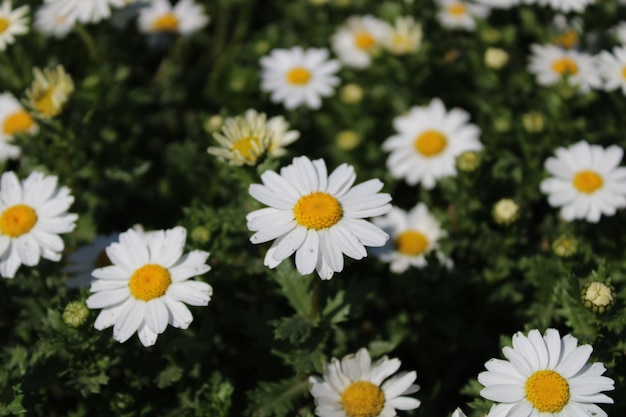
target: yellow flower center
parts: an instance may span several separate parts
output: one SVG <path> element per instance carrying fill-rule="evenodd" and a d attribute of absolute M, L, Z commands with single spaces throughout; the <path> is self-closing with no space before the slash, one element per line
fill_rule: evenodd
<path fill-rule="evenodd" d="M 8 19 L 0 17 L 0 33 L 2 33 L 10 26 L 10 22 Z"/>
<path fill-rule="evenodd" d="M 331 227 L 339 221 L 343 215 L 343 210 L 339 202 L 336 198 L 329 194 L 318 191 L 301 197 L 297 202 L 294 208 L 294 213 L 297 223 L 310 229 L 314 229 L 318 230 Z"/>
<path fill-rule="evenodd" d="M 383 408 L 385 403 L 385 396 L 383 391 L 376 385 L 368 381 L 358 381 L 350 384 L 344 391 L 341 396 L 340 402 L 345 412 L 348 417 L 377 417 Z"/>
<path fill-rule="evenodd" d="M 305 85 L 310 81 L 311 77 L 311 72 L 305 68 L 301 67 L 295 67 L 288 72 L 286 77 L 288 82 L 291 84 L 300 85 Z"/>
<path fill-rule="evenodd" d="M 414 145 L 415 149 L 422 155 L 427 157 L 431 157 L 436 155 L 440 153 L 444 150 L 447 145 L 447 140 L 445 135 L 438 131 L 434 130 L 427 130 L 419 135 L 415 140 Z"/>
<path fill-rule="evenodd" d="M 397 251 L 403 254 L 411 256 L 416 256 L 422 254 L 427 250 L 429 243 L 429 239 L 420 232 L 412 230 L 408 230 L 396 237 L 395 244 Z"/>
<path fill-rule="evenodd" d="M 259 156 L 255 150 L 259 148 L 260 144 L 259 139 L 255 136 L 250 136 L 239 140 L 231 147 L 231 151 L 237 151 L 247 160 L 252 162 L 256 160 L 258 156 Z"/>
<path fill-rule="evenodd" d="M 157 18 L 153 23 L 153 29 L 156 31 L 175 31 L 178 29 L 179 21 L 177 17 L 172 13 L 167 13 Z"/>
<path fill-rule="evenodd" d="M 563 76 L 570 75 L 576 75 L 579 71 L 576 63 L 572 59 L 565 57 L 553 61 L 552 65 L 552 69 L 559 74 Z"/>
<path fill-rule="evenodd" d="M 540 412 L 545 413 L 556 413 L 562 410 L 568 402 L 570 398 L 569 386 L 566 380 L 557 372 L 550 370 L 540 370 L 532 374 L 526 382 L 525 387 L 526 397 L 531 404 Z"/>
<path fill-rule="evenodd" d="M 552 39 L 552 43 L 563 47 L 567 49 L 572 49 L 579 42 L 579 38 L 576 32 L 573 29 L 569 28 L 562 35 L 556 36 Z"/>
<path fill-rule="evenodd" d="M 33 208 L 24 204 L 17 204 L 4 210 L 0 216 L 0 230 L 2 234 L 14 238 L 18 237 L 30 231 L 35 225 L 37 221 L 37 214 Z"/>
<path fill-rule="evenodd" d="M 55 91 L 55 87 L 50 87 L 43 92 L 35 101 L 35 107 L 42 115 L 50 117 L 56 116 L 60 110 L 58 106 L 55 106 L 54 102 L 53 97 Z"/>
<path fill-rule="evenodd" d="M 394 34 L 392 42 L 396 47 L 401 48 L 408 48 L 410 45 L 410 41 L 409 37 L 401 34 Z"/>
<path fill-rule="evenodd" d="M 449 13 L 453 15 L 458 16 L 459 16 L 467 14 L 467 9 L 465 5 L 465 4 L 458 2 L 459 3 L 454 3 L 447 7 L 448 14 Z"/>
<path fill-rule="evenodd" d="M 146 301 L 163 296 L 171 283 L 171 275 L 167 269 L 157 264 L 146 264 L 135 271 L 131 277 L 129 283 L 130 292 L 136 299 Z"/>
<path fill-rule="evenodd" d="M 15 133 L 22 132 L 26 131 L 32 127 L 34 123 L 33 119 L 27 111 L 23 110 L 18 110 L 18 111 L 10 115 L 6 118 L 2 127 L 3 132 L 8 135 L 14 135 Z"/>
<path fill-rule="evenodd" d="M 622 69 L 622 77 L 626 79 L 626 67 L 625 65 Z"/>
<path fill-rule="evenodd" d="M 373 36 L 366 32 L 359 32 L 355 37 L 355 43 L 357 47 L 364 50 L 368 50 L 376 45 L 376 41 Z"/>
<path fill-rule="evenodd" d="M 603 186 L 603 181 L 602 177 L 593 171 L 586 170 L 578 172 L 574 177 L 573 182 L 574 187 L 579 191 L 585 193 L 590 194 L 594 192 Z"/>

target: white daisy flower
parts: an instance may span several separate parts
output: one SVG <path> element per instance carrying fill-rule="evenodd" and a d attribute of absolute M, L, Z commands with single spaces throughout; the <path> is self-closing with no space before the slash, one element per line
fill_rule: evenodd
<path fill-rule="evenodd" d="M 28 19 L 29 6 L 25 5 L 12 10 L 11 0 L 4 0 L 0 7 L 0 51 L 4 51 L 7 46 L 15 42 L 15 36 L 26 34 L 29 30 L 28 25 L 29 17 Z"/>
<path fill-rule="evenodd" d="M 423 35 L 421 25 L 414 20 L 412 16 L 401 16 L 396 18 L 394 26 L 388 32 L 383 44 L 389 52 L 396 55 L 404 55 L 414 53 L 420 48 Z"/>
<path fill-rule="evenodd" d="M 56 5 L 49 3 L 45 3 L 38 8 L 35 14 L 34 28 L 41 33 L 58 38 L 64 38 L 71 32 L 75 25 L 75 21 L 71 19 L 68 13 L 61 10 L 61 8 Z"/>
<path fill-rule="evenodd" d="M 147 7 L 140 9 L 139 13 L 138 22 L 139 30 L 144 33 L 175 32 L 184 35 L 188 35 L 201 29 L 208 25 L 209 19 L 201 5 L 197 4 L 192 0 L 179 0 L 173 8 L 168 0 L 152 0 Z"/>
<path fill-rule="evenodd" d="M 33 266 L 38 264 L 41 257 L 55 262 L 60 260 L 64 245 L 63 241 L 58 235 L 64 233 L 68 233 L 74 230 L 77 214 L 68 214 L 67 211 L 74 200 L 67 187 L 57 188 L 57 176 L 46 176 L 39 172 L 33 172 L 21 183 L 14 172 L 10 171 L 4 173 L 0 179 L 0 276 L 7 278 L 13 278 L 20 265 Z"/>
<path fill-rule="evenodd" d="M 560 214 L 564 220 L 585 219 L 589 222 L 598 222 L 602 215 L 611 216 L 615 214 L 617 209 L 626 207 L 626 168 L 618 167 L 623 155 L 623 149 L 615 145 L 609 147 L 605 149 L 598 145 L 591 145 L 585 141 L 581 141 L 567 148 L 556 148 L 556 158 L 550 157 L 544 162 L 545 169 L 553 176 L 543 180 L 540 184 L 540 188 L 543 193 L 548 194 L 548 202 L 553 207 L 561 207 Z"/>
<path fill-rule="evenodd" d="M 342 272 L 344 264 L 343 254 L 353 259 L 362 259 L 368 254 L 364 246 L 383 246 L 389 236 L 364 218 L 383 215 L 391 209 L 389 194 L 378 193 L 384 185 L 379 180 L 373 179 L 352 187 L 356 177 L 353 166 L 342 164 L 328 176 L 325 161 L 320 159 L 312 161 L 304 156 L 294 158 L 292 164 L 282 168 L 279 174 L 273 171 L 266 171 L 261 176 L 263 184 L 252 184 L 249 188 L 250 195 L 268 207 L 247 214 L 247 227 L 256 233 L 250 237 L 251 242 L 257 244 L 275 240 L 265 256 L 264 264 L 272 269 L 295 252 L 296 267 L 300 274 L 308 274 L 316 270 L 322 279 L 331 279 L 334 272 Z"/>
<path fill-rule="evenodd" d="M 557 84 L 564 80 L 570 85 L 577 87 L 580 92 L 587 92 L 592 88 L 601 88 L 602 81 L 593 56 L 589 54 L 573 50 L 565 49 L 552 45 L 546 45 L 532 44 L 531 49 L 532 53 L 530 57 L 529 67 L 529 71 L 535 75 L 539 85 L 548 86 Z"/>
<path fill-rule="evenodd" d="M 408 212 L 398 207 L 393 206 L 391 210 L 387 215 L 373 219 L 373 223 L 381 228 L 391 236 L 389 242 L 380 250 L 375 251 L 382 262 L 390 263 L 390 270 L 395 273 L 403 273 L 410 267 L 425 268 L 428 263 L 425 257 L 428 253 L 435 251 L 441 263 L 452 266 L 452 261 L 446 258 L 438 249 L 438 240 L 447 235 L 446 231 L 442 229 L 437 219 L 431 214 L 423 203 L 419 203 Z"/>
<path fill-rule="evenodd" d="M 486 387 L 479 393 L 486 399 L 500 403 L 493 406 L 488 415 L 490 417 L 517 417 L 521 416 L 564 417 L 607 417 L 607 413 L 594 403 L 613 403 L 612 399 L 600 392 L 614 389 L 614 381 L 607 377 L 601 376 L 606 370 L 602 363 L 587 363 L 593 349 L 590 345 L 577 346 L 578 340 L 569 334 L 561 338 L 558 331 L 554 329 L 548 329 L 543 337 L 538 330 L 531 330 L 526 337 L 520 331 L 513 336 L 512 347 L 503 347 L 503 353 L 507 360 L 491 359 L 484 366 L 488 369 L 478 375 L 478 381 Z"/>
<path fill-rule="evenodd" d="M 490 13 L 490 9 L 482 4 L 469 3 L 463 0 L 436 0 L 439 7 L 439 11 L 437 15 L 439 22 L 443 27 L 451 29 L 457 29 L 469 31 L 473 31 L 477 28 L 476 18 L 486 18 Z"/>
<path fill-rule="evenodd" d="M 20 156 L 21 150 L 19 146 L 11 144 L 16 134 L 24 134 L 33 135 L 38 132 L 38 126 L 29 112 L 24 109 L 16 98 L 10 93 L 0 93 L 0 161 L 4 161 L 8 159 L 14 159 Z"/>
<path fill-rule="evenodd" d="M 50 15 L 61 16 L 66 16 L 69 24 L 73 26 L 76 22 L 85 23 L 97 23 L 110 17 L 112 8 L 125 6 L 124 0 L 43 0 L 52 9 L 57 9 L 53 11 L 49 11 Z"/>
<path fill-rule="evenodd" d="M 193 318 L 186 305 L 207 306 L 212 294 L 212 287 L 206 283 L 188 279 L 208 272 L 210 268 L 206 263 L 209 253 L 198 250 L 183 254 L 187 231 L 182 227 L 176 227 L 172 229 L 157 231 L 148 236 L 143 236 L 131 229 L 119 235 L 119 240 L 106 248 L 106 254 L 112 265 L 97 269 L 92 272 L 94 279 L 89 290 L 93 293 L 85 302 L 90 309 L 102 309 L 93 325 L 98 331 L 113 326 L 113 337 L 122 344 L 136 332 L 143 346 L 153 346 L 159 334 L 163 333 L 169 324 L 177 328 L 187 329 Z"/>
<path fill-rule="evenodd" d="M 262 68 L 261 75 L 261 90 L 271 93 L 271 101 L 275 103 L 283 103 L 286 109 L 293 109 L 302 105 L 312 109 L 320 109 L 322 102 L 320 97 L 329 97 L 334 94 L 336 86 L 340 83 L 340 79 L 335 75 L 340 69 L 340 64 L 337 60 L 329 59 L 329 51 L 324 48 L 311 48 L 307 49 L 297 46 L 289 49 L 275 49 L 267 56 L 261 57 L 260 62 Z"/>
<path fill-rule="evenodd" d="M 588 5 L 594 4 L 594 0 L 542 0 L 538 3 L 542 5 L 547 5 L 556 11 L 559 11 L 564 13 L 573 12 L 581 13 L 585 10 Z"/>
<path fill-rule="evenodd" d="M 284 117 L 279 115 L 273 117 L 268 120 L 266 125 L 268 129 L 274 133 L 271 136 L 271 142 L 267 151 L 269 156 L 276 157 L 284 156 L 286 153 L 285 146 L 289 145 L 297 140 L 300 136 L 300 132 L 296 130 L 289 130 L 289 124 Z"/>
<path fill-rule="evenodd" d="M 598 55 L 597 60 L 598 67 L 604 81 L 604 90 L 611 91 L 621 89 L 622 93 L 626 95 L 626 46 L 613 48 L 612 53 L 608 51 L 603 51 Z"/>
<path fill-rule="evenodd" d="M 434 187 L 438 178 L 457 175 L 455 161 L 457 156 L 467 151 L 480 151 L 483 147 L 479 140 L 480 130 L 477 126 L 469 123 L 469 114 L 463 110 L 456 108 L 447 111 L 441 99 L 433 99 L 428 106 L 414 106 L 406 114 L 396 117 L 393 121 L 394 128 L 398 133 L 386 139 L 382 146 L 383 151 L 391 152 L 387 160 L 387 167 L 395 178 L 404 178 L 409 185 L 415 185 L 421 183 L 423 187 L 430 189 Z"/>
<path fill-rule="evenodd" d="M 364 69 L 371 65 L 372 57 L 378 53 L 392 29 L 388 23 L 371 15 L 353 16 L 347 19 L 344 25 L 340 26 L 331 37 L 332 50 L 336 53 L 340 61 L 346 66 L 358 69 Z"/>
<path fill-rule="evenodd" d="M 325 364 L 323 377 L 317 376 L 309 376 L 310 392 L 316 401 L 315 415 L 322 417 L 393 417 L 397 415 L 395 410 L 406 410 L 417 409 L 420 405 L 420 401 L 407 395 L 417 392 L 420 387 L 413 383 L 417 377 L 415 371 L 396 373 L 402 364 L 397 358 L 383 357 L 373 364 L 366 348 L 360 348 L 356 354 L 347 355 L 341 361 L 332 357 L 330 364 Z"/>

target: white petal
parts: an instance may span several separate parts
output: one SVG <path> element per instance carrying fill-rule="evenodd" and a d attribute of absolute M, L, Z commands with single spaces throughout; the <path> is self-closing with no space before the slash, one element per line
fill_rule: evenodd
<path fill-rule="evenodd" d="M 146 323 L 142 324 L 137 331 L 140 341 L 144 347 L 148 347 L 153 346 L 156 342 L 158 334 L 151 329 Z"/>
<path fill-rule="evenodd" d="M 173 326 L 177 328 L 186 329 L 190 324 L 193 320 L 193 316 L 189 310 L 183 302 L 174 300 L 169 297 L 163 297 L 163 300 L 166 304 L 168 308 L 169 312 L 169 323 Z"/>
<path fill-rule="evenodd" d="M 127 340 L 137 331 L 144 321 L 145 313 L 145 307 L 146 303 L 135 300 L 132 302 L 126 304 L 126 308 L 121 312 L 119 318 L 114 324 L 113 335 L 115 339 L 121 343 L 125 342 Z"/>
<path fill-rule="evenodd" d="M 146 302 L 145 322 L 153 332 L 159 334 L 163 333 L 167 326 L 169 317 L 168 310 L 164 302 L 159 298 L 155 298 Z"/>
<path fill-rule="evenodd" d="M 315 269 L 318 260 L 320 243 L 319 242 L 319 236 L 316 230 L 312 229 L 307 230 L 307 235 L 304 241 L 300 247 L 296 252 L 295 260 L 297 269 L 300 274 L 304 275 L 312 273 Z"/>
<path fill-rule="evenodd" d="M 513 384 L 501 384 L 497 385 L 489 386 L 484 388 L 480 391 L 480 395 L 487 399 L 497 402 L 502 402 L 507 403 L 516 402 L 521 400 L 525 397 L 525 393 L 524 389 L 521 385 Z"/>

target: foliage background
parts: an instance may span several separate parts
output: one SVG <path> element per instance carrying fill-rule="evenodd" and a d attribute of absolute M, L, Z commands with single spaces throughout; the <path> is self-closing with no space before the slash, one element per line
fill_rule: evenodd
<path fill-rule="evenodd" d="M 139 33 L 130 15 L 80 28 L 61 41 L 32 32 L 0 54 L 0 87 L 20 97 L 32 80 L 32 68 L 63 64 L 77 88 L 62 116 L 42 126 L 37 137 L 17 139 L 25 157 L 3 167 L 25 175 L 36 168 L 58 176 L 77 198 L 71 210 L 81 215 L 76 231 L 64 237 L 68 251 L 90 242 L 98 234 L 118 233 L 138 223 L 149 229 L 185 226 L 189 232 L 188 249 L 209 250 L 212 270 L 201 278 L 213 286 L 215 295 L 208 307 L 193 307 L 194 321 L 189 330 L 168 329 L 152 348 L 143 348 L 135 337 L 122 345 L 113 340 L 110 329 L 99 333 L 91 327 L 98 311 L 92 311 L 85 325 L 73 329 L 61 317 L 67 303 L 87 298 L 88 290 L 69 289 L 62 265 L 46 262 L 33 269 L 22 267 L 14 280 L 0 280 L 0 415 L 60 416 L 313 416 L 313 399 L 308 393 L 307 376 L 321 373 L 323 361 L 369 347 L 372 357 L 385 354 L 402 359 L 404 370 L 417 370 L 422 407 L 402 415 L 415 416 L 449 415 L 458 405 L 471 417 L 487 412 L 489 404 L 477 395 L 481 387 L 475 379 L 488 359 L 497 357 L 514 332 L 554 327 L 594 346 L 593 360 L 604 362 L 616 383 L 615 404 L 605 408 L 611 416 L 625 414 L 624 251 L 624 211 L 597 224 L 561 222 L 537 187 L 546 174 L 542 163 L 558 148 L 583 140 L 604 145 L 625 145 L 626 105 L 622 92 L 577 94 L 565 85 L 549 88 L 538 86 L 526 69 L 530 43 L 549 41 L 554 34 L 549 23 L 555 12 L 535 5 L 496 11 L 473 32 L 449 31 L 438 25 L 433 1 L 333 1 L 320 7 L 305 1 L 200 0 L 212 20 L 207 29 L 188 38 L 173 36 L 149 38 Z M 297 154 L 326 160 L 329 170 L 344 162 L 355 165 L 359 182 L 380 177 L 397 205 L 407 210 L 423 200 L 449 233 L 443 249 L 454 259 L 455 268 L 449 272 L 432 257 L 428 268 L 394 275 L 372 255 L 359 262 L 347 261 L 345 270 L 330 281 L 298 274 L 289 260 L 273 271 L 262 265 L 266 246 L 251 245 L 244 215 L 260 206 L 247 194 L 248 184 L 259 181 L 259 173 L 285 165 Z M 424 42 L 416 54 L 400 58 L 383 52 L 367 70 L 341 69 L 342 84 L 357 83 L 366 93 L 362 102 L 348 105 L 337 96 L 325 100 L 322 110 L 283 110 L 259 90 L 259 58 L 279 46 L 329 47 L 329 35 L 350 16 L 369 13 L 391 22 L 397 15 L 411 15 L 423 24 Z M 432 191 L 410 186 L 388 174 L 381 142 L 393 133 L 391 120 L 412 106 L 426 104 L 437 96 L 449 107 L 462 107 L 481 128 L 484 151 L 480 168 L 442 181 Z M 256 168 L 231 167 L 207 154 L 206 148 L 214 143 L 206 123 L 212 115 L 234 116 L 249 108 L 284 117 L 302 134 L 282 160 L 268 160 Z M 626 9 L 606 0 L 588 9 L 584 16 L 583 48 L 595 52 L 615 45 L 606 29 L 626 17 Z M 600 315 L 585 309 L 579 299 L 583 284 L 595 279 L 609 280 L 619 294 L 613 311 Z M 494 223 L 491 206 L 501 198 L 513 198 L 521 205 L 521 217 L 509 227 Z M 564 232 L 578 239 L 579 249 L 574 258 L 558 258 L 550 244 Z M 510 54 L 509 62 L 501 71 L 486 67 L 483 56 L 488 47 L 502 48 Z M 355 149 L 340 148 L 335 138 L 343 130 L 353 130 L 361 140 Z M 531 111 L 541 116 L 545 127 L 537 133 L 524 128 L 523 116 Z"/>

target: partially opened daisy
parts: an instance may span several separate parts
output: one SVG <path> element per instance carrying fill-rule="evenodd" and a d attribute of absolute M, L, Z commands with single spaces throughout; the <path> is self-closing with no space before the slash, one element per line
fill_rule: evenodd
<path fill-rule="evenodd" d="M 602 81 L 594 57 L 590 54 L 570 49 L 564 49 L 554 45 L 545 45 L 533 44 L 531 47 L 531 55 L 529 59 L 529 71 L 535 75 L 538 84 L 545 86 L 549 86 L 557 84 L 563 81 L 570 85 L 575 87 L 582 92 L 586 92 L 593 88 L 596 89 L 602 87 Z"/>
<path fill-rule="evenodd" d="M 293 109 L 300 106 L 304 106 L 313 109 L 319 109 L 322 104 L 321 97 L 331 97 L 340 81 L 336 74 L 340 68 L 340 64 L 337 60 L 329 59 L 329 51 L 324 48 L 311 48 L 307 49 L 298 46 L 288 49 L 275 49 L 268 55 L 261 58 L 261 90 L 271 93 L 271 100 L 275 103 L 282 103 L 288 109 Z"/>
<path fill-rule="evenodd" d="M 78 215 L 66 213 L 74 199 L 67 187 L 57 187 L 57 176 L 47 176 L 39 172 L 34 171 L 25 179 L 20 182 L 14 171 L 4 172 L 0 180 L 0 276 L 7 278 L 13 278 L 20 265 L 33 266 L 37 265 L 42 257 L 55 262 L 61 260 L 61 253 L 64 249 L 64 241 L 57 235 L 73 231 Z"/>
<path fill-rule="evenodd" d="M 372 61 L 372 57 L 378 53 L 392 29 L 388 23 L 371 15 L 366 15 L 362 16 L 353 16 L 347 19 L 344 25 L 340 26 L 331 37 L 331 44 L 333 50 L 344 65 L 358 69 L 366 68 L 370 66 Z"/>
<path fill-rule="evenodd" d="M 442 229 L 438 221 L 423 203 L 419 203 L 408 212 L 398 207 L 393 206 L 391 210 L 387 215 L 373 219 L 374 224 L 380 227 L 392 237 L 382 249 L 376 251 L 379 258 L 384 262 L 390 263 L 390 270 L 395 273 L 402 273 L 412 266 L 419 268 L 423 268 L 428 265 L 425 255 L 435 250 L 440 262 L 450 267 L 452 263 L 442 252 L 438 251 L 438 240 L 447 235 L 446 231 Z"/>
<path fill-rule="evenodd" d="M 606 370 L 602 363 L 587 363 L 593 350 L 590 345 L 577 346 L 578 340 L 569 334 L 562 338 L 556 329 L 548 329 L 543 336 L 536 330 L 531 330 L 527 336 L 519 332 L 513 336 L 512 347 L 503 347 L 503 353 L 507 360 L 491 359 L 484 366 L 488 369 L 478 375 L 478 381 L 486 387 L 480 393 L 485 398 L 498 403 L 489 412 L 489 417 L 553 417 L 608 417 L 606 413 L 595 403 L 613 403 L 613 400 L 600 392 L 614 390 L 614 381 L 602 375 Z"/>
<path fill-rule="evenodd" d="M 21 151 L 20 147 L 11 143 L 14 139 L 15 135 L 22 134 L 32 135 L 38 133 L 38 126 L 29 112 L 25 110 L 17 99 L 10 93 L 0 93 L 0 161 L 16 158 L 20 155 Z"/>
<path fill-rule="evenodd" d="M 383 186 L 381 181 L 373 179 L 353 187 L 356 175 L 352 166 L 343 163 L 328 176 L 325 162 L 320 159 L 312 161 L 304 156 L 294 158 L 292 164 L 282 168 L 279 174 L 273 171 L 266 171 L 261 176 L 262 184 L 253 184 L 248 188 L 251 196 L 269 207 L 253 211 L 247 215 L 248 228 L 255 233 L 250 237 L 251 242 L 257 244 L 275 240 L 265 256 L 264 264 L 272 269 L 295 252 L 296 267 L 300 274 L 308 274 L 316 270 L 322 279 L 331 279 L 335 272 L 342 272 L 344 264 L 343 255 L 359 260 L 368 255 L 365 246 L 383 246 L 389 236 L 364 218 L 383 215 L 391 209 L 389 194 L 379 193 Z"/>
<path fill-rule="evenodd" d="M 40 117 L 45 118 L 51 118 L 57 116 L 62 110 L 74 90 L 74 84 L 70 75 L 65 72 L 65 68 L 61 65 L 57 65 L 55 69 L 45 68 L 43 71 L 39 68 L 35 67 L 33 70 L 34 79 L 29 89 L 26 90 L 24 102 L 27 106 Z"/>
<path fill-rule="evenodd" d="M 416 52 L 421 46 L 423 34 L 421 24 L 415 22 L 414 18 L 411 16 L 400 16 L 395 19 L 394 25 L 388 32 L 383 44 L 389 52 L 395 55 L 404 55 Z"/>
<path fill-rule="evenodd" d="M 322 377 L 318 376 L 309 376 L 310 392 L 315 400 L 315 414 L 320 417 L 393 417 L 397 415 L 396 410 L 406 410 L 417 409 L 420 405 L 420 401 L 407 395 L 417 392 L 420 387 L 414 383 L 416 376 L 415 371 L 396 373 L 401 365 L 400 359 L 383 357 L 372 365 L 368 349 L 362 348 L 355 354 L 346 355 L 341 361 L 333 357 L 330 363 L 324 365 L 324 373 Z"/>
<path fill-rule="evenodd" d="M 84 23 L 97 23 L 110 17 L 113 9 L 118 7 L 122 7 L 126 4 L 124 0 L 45 0 L 45 3 L 52 9 L 57 9 L 54 11 L 50 11 L 50 13 L 58 16 L 66 16 L 69 25 L 70 21 L 72 25 L 77 22 Z"/>
<path fill-rule="evenodd" d="M 7 46 L 15 42 L 15 36 L 22 35 L 28 33 L 28 19 L 29 6 L 26 5 L 13 9 L 10 0 L 4 0 L 0 6 L 0 51 L 4 51 Z"/>
<path fill-rule="evenodd" d="M 611 216 L 615 214 L 616 210 L 626 206 L 626 168 L 618 166 L 622 160 L 623 149 L 615 144 L 605 149 L 598 145 L 591 145 L 585 141 L 581 141 L 567 148 L 557 148 L 555 157 L 548 158 L 544 163 L 545 168 L 552 176 L 540 182 L 540 190 L 547 195 L 549 204 L 554 207 L 561 207 L 560 214 L 564 220 L 585 219 L 589 222 L 598 222 L 602 215 Z"/>
<path fill-rule="evenodd" d="M 408 184 L 413 185 L 420 183 L 427 189 L 433 188 L 439 178 L 457 175 L 455 161 L 457 156 L 467 151 L 480 151 L 483 147 L 479 139 L 480 129 L 475 125 L 469 123 L 469 115 L 466 111 L 456 108 L 447 111 L 442 101 L 434 98 L 428 106 L 414 106 L 405 114 L 397 117 L 392 121 L 397 134 L 386 139 L 382 146 L 383 151 L 391 152 L 387 160 L 387 167 L 395 178 L 404 178 Z"/>
<path fill-rule="evenodd" d="M 481 4 L 477 4 L 460 0 L 437 0 L 439 7 L 439 11 L 437 15 L 439 21 L 442 26 L 449 29 L 457 29 L 469 31 L 473 31 L 477 28 L 476 18 L 486 18 L 489 14 L 489 8 Z"/>
<path fill-rule="evenodd" d="M 626 46 L 613 48 L 612 52 L 607 51 L 603 51 L 598 55 L 598 59 L 597 61 L 599 70 L 603 78 L 605 90 L 610 91 L 621 89 L 622 93 L 626 95 Z"/>
<path fill-rule="evenodd" d="M 139 10 L 138 25 L 141 32 L 146 33 L 172 32 L 184 35 L 188 35 L 205 27 L 209 22 L 209 18 L 206 14 L 203 7 L 192 0 L 179 0 L 173 7 L 168 0 L 153 0 L 145 7 Z"/>
<path fill-rule="evenodd" d="M 204 306 L 208 304 L 212 294 L 212 287 L 206 283 L 189 279 L 207 272 L 211 269 L 206 263 L 209 253 L 198 250 L 183 254 L 186 237 L 186 231 L 182 226 L 141 235 L 132 229 L 119 235 L 119 242 L 113 243 L 106 248 L 106 254 L 112 265 L 96 269 L 92 272 L 93 280 L 90 290 L 93 294 L 85 301 L 90 309 L 102 309 L 93 325 L 98 331 L 113 326 L 113 337 L 121 343 L 127 341 L 136 331 L 143 346 L 154 345 L 158 335 L 164 332 L 168 324 L 178 328 L 187 329 L 193 319 L 191 313 L 185 305 Z"/>

